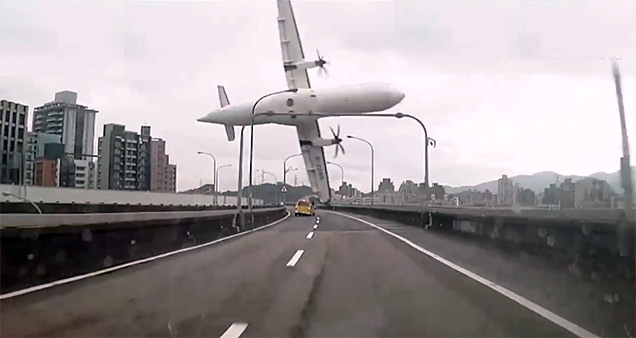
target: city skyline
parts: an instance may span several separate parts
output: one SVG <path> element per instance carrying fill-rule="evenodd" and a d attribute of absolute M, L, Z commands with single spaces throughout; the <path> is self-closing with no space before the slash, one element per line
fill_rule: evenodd
<path fill-rule="evenodd" d="M 367 3 L 347 3 L 330 5 L 330 15 L 354 19 L 325 27 L 321 25 L 326 9 L 311 3 L 298 3 L 295 9 L 308 56 L 317 46 L 330 62 L 330 78 L 321 78 L 310 72 L 313 86 L 323 87 L 370 80 L 392 82 L 406 90 L 406 99 L 396 109 L 419 116 L 427 125 L 430 136 L 437 140 L 437 147 L 430 149 L 431 182 L 459 186 L 498 178 L 503 172 L 511 176 L 549 170 L 575 175 L 617 171 L 620 154 L 620 135 L 614 90 L 608 58 L 620 54 L 629 133 L 636 131 L 633 105 L 636 84 L 633 40 L 615 33 L 625 31 L 636 8 L 628 3 L 582 8 L 566 13 L 573 29 L 598 32 L 587 39 L 588 47 L 567 39 L 551 16 L 537 24 L 536 12 L 522 8 L 528 26 L 512 29 L 504 14 L 521 9 L 498 2 L 473 10 L 475 15 L 467 17 L 466 9 L 444 2 L 425 8 L 411 8 L 412 17 L 406 7 L 417 4 Z M 50 13 L 92 21 L 82 33 L 67 25 L 51 25 L 50 19 L 30 10 L 31 4 L 7 3 L 7 13 L 22 13 L 5 21 L 18 33 L 0 34 L 0 40 L 8 43 L 10 54 L 0 56 L 0 63 L 8 65 L 0 81 L 0 97 L 33 107 L 46 103 L 54 92 L 68 89 L 79 93 L 83 104 L 98 109 L 96 130 L 108 122 L 134 126 L 149 124 L 171 144 L 171 160 L 179 166 L 178 191 L 186 190 L 212 178 L 211 165 L 196 158 L 196 151 L 210 151 L 222 163 L 231 163 L 236 171 L 238 144 L 226 142 L 222 127 L 196 124 L 196 117 L 218 107 L 215 84 L 225 84 L 231 101 L 250 100 L 272 88 L 284 88 L 284 77 L 278 66 L 280 59 L 273 3 L 251 3 L 257 10 L 246 12 L 243 3 L 187 3 L 177 7 L 164 3 L 122 3 L 74 6 L 61 10 L 50 4 Z M 390 176 L 397 180 L 423 181 L 422 136 L 417 126 L 406 121 L 371 119 L 345 118 L 321 121 L 322 129 L 341 124 L 344 133 L 367 138 L 376 146 L 376 177 Z M 293 128 L 266 126 L 255 128 L 255 165 L 281 176 L 283 158 L 298 151 Z M 360 144 L 344 141 L 347 154 L 334 160 L 344 166 L 346 179 L 364 191 L 369 189 L 368 151 Z M 612 23 L 600 19 L 592 25 L 584 19 L 598 11 L 615 13 Z M 249 24 L 245 30 L 228 32 L 218 28 L 236 21 L 237 16 Z M 512 31 L 535 45 L 514 43 L 498 31 Z M 431 33 L 421 42 L 404 32 L 429 28 Z M 222 176 L 221 187 L 236 187 L 236 174 Z M 167 29 L 160 18 L 168 12 L 178 24 Z M 329 168 L 332 188 L 340 182 L 338 168 Z M 532 9 L 543 15 L 555 8 L 545 5 Z M 557 48 L 553 56 L 550 47 L 565 41 L 569 51 Z M 431 20 L 412 21 L 422 10 L 436 15 L 420 15 Z M 512 48 L 518 52 L 528 47 L 531 53 L 523 56 L 508 53 Z M 481 21 L 493 21 L 493 27 L 474 28 Z M 299 158 L 288 163 L 297 168 L 305 167 Z M 472 39 L 481 41 L 479 48 L 467 43 Z M 20 55 L 29 55 L 29 64 L 20 61 Z M 504 15 L 495 18 L 487 13 L 492 10 Z M 206 32 L 205 38 L 193 36 L 192 32 Z M 333 161 L 331 148 L 325 150 L 326 156 Z M 258 58 L 248 51 L 253 49 L 260 50 Z M 63 42 L 70 38 L 79 42 L 69 45 Z M 245 82 L 258 74 L 259 82 Z M 523 35 L 534 28 L 534 38 Z M 105 14 L 103 19 L 92 15 L 98 11 Z M 454 39 L 449 42 L 442 38 L 450 34 Z M 49 40 L 47 31 L 58 38 Z M 139 20 L 123 20 L 132 15 Z"/>
<path fill-rule="evenodd" d="M 177 166 L 170 163 L 169 156 L 166 152 L 166 140 L 150 136 L 151 127 L 147 125 L 141 126 L 141 133 L 126 131 L 124 125 L 111 123 L 104 125 L 102 137 L 95 135 L 95 116 L 98 111 L 77 103 L 78 93 L 65 90 L 54 93 L 54 99 L 34 108 L 32 119 L 28 120 L 29 106 L 3 99 L 0 102 L 2 122 L 2 169 L 0 175 L 3 184 L 10 184 L 89 189 L 130 190 L 161 192 L 176 192 Z M 97 149 L 93 146 L 97 142 Z"/>
<path fill-rule="evenodd" d="M 340 172 L 337 172 L 331 168 L 330 173 L 330 182 L 331 186 L 337 190 L 338 186 L 335 185 L 339 179 Z M 584 177 L 589 176 L 593 174 L 600 173 L 612 173 L 612 169 L 608 171 L 595 171 L 588 174 L 577 173 L 571 174 L 572 173 L 564 174 L 556 174 L 565 177 L 568 176 L 580 176 Z M 439 183 L 448 186 L 454 187 L 465 186 L 478 185 L 483 183 L 483 181 L 481 182 L 452 185 L 451 184 Z M 539 173 L 548 172 L 552 172 L 550 169 L 538 172 L 530 173 L 521 171 L 516 175 L 533 175 Z M 32 125 L 34 116 L 33 112 L 30 107 L 30 110 L 28 115 L 27 125 Z M 406 177 L 401 181 L 408 181 L 419 182 L 417 179 Z M 354 166 L 354 170 L 364 167 L 364 160 L 360 165 Z M 99 134 L 95 132 L 94 144 L 96 145 Z M 368 184 L 365 179 L 359 181 L 363 187 L 366 182 L 367 186 Z M 178 188 L 177 191 L 184 191 L 192 188 Z M 361 169 L 360 171 L 364 174 L 368 174 L 368 170 Z M 200 181 L 206 182 L 208 178 L 200 178 Z M 97 148 L 95 145 L 93 152 L 97 155 Z M 431 179 L 431 185 L 433 182 L 438 183 L 435 179 Z M 434 148 L 429 148 L 429 152 L 434 151 Z M 33 107 L 29 103 L 24 106 Z M 362 189 L 360 190 L 364 193 L 368 190 Z M 45 105 L 51 101 L 40 104 L 41 105 Z M 502 175 L 500 174 L 495 178 L 495 180 Z M 30 133 L 36 133 L 36 132 L 29 130 Z M 298 161 L 301 166 L 303 161 Z M 105 123 L 101 126 L 103 126 L 109 123 Z M 228 143 L 228 145 L 232 145 L 232 143 Z M 247 178 L 243 179 L 247 182 Z M 420 183 L 424 181 L 422 178 Z M 634 148 L 632 148 L 632 154 Z M 618 169 L 614 170 L 618 172 Z M 231 181 L 231 178 L 227 179 Z M 194 186 L 196 189 L 197 185 Z M 15 103 L 20 103 L 19 101 Z M 302 180 L 303 182 L 306 178 Z M 380 182 L 379 180 L 376 184 Z M 257 154 L 254 155 L 257 156 Z"/>

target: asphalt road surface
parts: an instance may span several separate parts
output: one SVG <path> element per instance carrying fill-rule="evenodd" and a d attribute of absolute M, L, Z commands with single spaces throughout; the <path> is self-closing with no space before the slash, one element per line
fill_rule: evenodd
<path fill-rule="evenodd" d="M 181 337 L 334 336 L 368 337 L 373 336 L 573 336 L 571 332 L 488 287 L 418 251 L 401 241 L 363 222 L 325 211 L 318 211 L 319 221 L 314 217 L 292 217 L 274 226 L 203 248 L 98 276 L 3 300 L 0 304 L 0 336 L 164 336 Z"/>

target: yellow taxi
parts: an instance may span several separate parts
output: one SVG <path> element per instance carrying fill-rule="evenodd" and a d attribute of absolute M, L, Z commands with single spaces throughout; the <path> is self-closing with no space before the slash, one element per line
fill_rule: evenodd
<path fill-rule="evenodd" d="M 302 199 L 297 201 L 295 208 L 295 216 L 304 215 L 314 216 L 315 215 L 315 211 L 313 203 L 308 200 Z"/>

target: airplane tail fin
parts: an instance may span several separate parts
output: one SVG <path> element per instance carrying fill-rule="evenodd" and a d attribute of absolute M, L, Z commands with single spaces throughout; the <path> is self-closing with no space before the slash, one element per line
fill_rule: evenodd
<path fill-rule="evenodd" d="M 226 92 L 224 86 L 218 85 L 220 86 L 217 86 L 219 96 L 219 100 L 221 107 L 224 107 L 229 105 L 230 103 Z M 226 124 L 225 127 L 226 132 L 228 140 L 232 142 L 235 138 L 235 134 L 234 127 L 235 126 Z"/>
<path fill-rule="evenodd" d="M 216 87 L 218 88 L 219 99 L 221 107 L 224 107 L 230 104 L 227 94 L 224 87 L 220 85 Z"/>

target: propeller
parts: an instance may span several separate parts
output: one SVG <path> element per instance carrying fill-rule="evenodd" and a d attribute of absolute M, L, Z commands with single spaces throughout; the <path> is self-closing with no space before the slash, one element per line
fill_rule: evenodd
<path fill-rule="evenodd" d="M 328 63 L 328 62 L 324 60 L 323 56 L 321 56 L 318 49 L 316 49 L 317 55 L 317 61 L 315 61 L 316 65 L 319 67 L 318 74 L 326 75 L 327 76 L 329 75 L 327 69 L 323 66 Z"/>
<path fill-rule="evenodd" d="M 339 150 L 342 151 L 343 156 L 345 154 L 345 150 L 341 143 L 342 139 L 339 137 L 340 133 L 340 125 L 338 125 L 336 133 L 331 126 L 329 127 L 331 131 L 333 136 L 333 140 L 332 142 L 336 147 L 334 158 L 338 157 Z"/>

